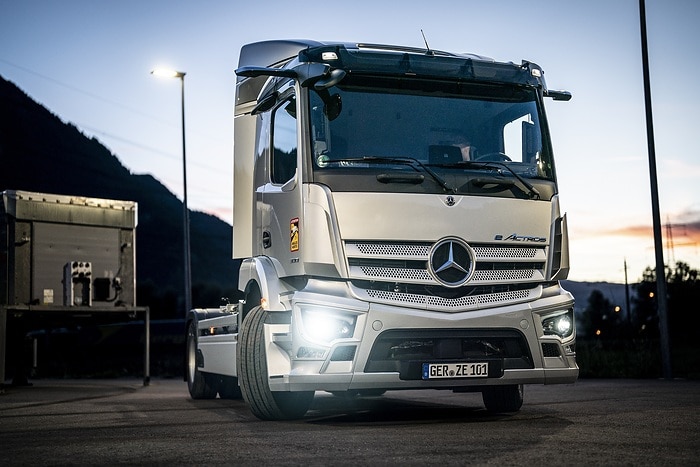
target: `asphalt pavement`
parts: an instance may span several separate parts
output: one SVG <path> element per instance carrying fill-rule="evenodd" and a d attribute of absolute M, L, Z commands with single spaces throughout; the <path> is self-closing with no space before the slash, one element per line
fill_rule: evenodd
<path fill-rule="evenodd" d="M 485 411 L 479 394 L 457 394 L 447 391 L 394 391 L 380 397 L 345 398 L 318 391 L 310 412 L 301 420 L 286 422 L 265 422 L 254 418 L 243 401 L 219 400 L 191 401 L 184 382 L 176 379 L 155 379 L 146 387 L 140 379 L 86 380 L 33 380 L 33 387 L 5 387 L 0 399 L 0 465 L 100 465 L 120 463 L 144 465 L 389 465 L 697 465 L 700 460 L 700 381 L 631 380 L 582 380 L 570 385 L 526 386 L 524 407 L 517 414 L 493 415 Z"/>

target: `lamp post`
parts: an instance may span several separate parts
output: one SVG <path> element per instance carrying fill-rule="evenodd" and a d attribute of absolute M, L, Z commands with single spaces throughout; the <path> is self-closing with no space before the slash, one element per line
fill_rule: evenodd
<path fill-rule="evenodd" d="M 185 301 L 185 313 L 187 314 L 192 307 L 191 282 L 190 242 L 190 226 L 187 191 L 185 129 L 184 82 L 185 72 L 163 69 L 157 69 L 150 72 L 156 76 L 178 78 L 181 80 L 181 108 L 182 130 L 182 151 L 183 173 L 183 239 L 184 275 Z"/>

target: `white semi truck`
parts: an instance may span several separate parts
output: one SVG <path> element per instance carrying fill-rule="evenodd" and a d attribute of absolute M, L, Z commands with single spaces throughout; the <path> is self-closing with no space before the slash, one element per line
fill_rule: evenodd
<path fill-rule="evenodd" d="M 566 216 L 561 212 L 552 148 L 543 99 L 569 100 L 570 92 L 547 90 L 542 69 L 532 62 L 503 63 L 481 56 L 375 44 L 324 43 L 299 39 L 250 43 L 242 48 L 237 75 L 234 127 L 234 176 L 233 256 L 242 260 L 238 279 L 244 299 L 220 308 L 191 310 L 187 322 L 186 378 L 192 398 L 243 397 L 258 418 L 270 420 L 300 418 L 308 411 L 316 390 L 348 395 L 379 395 L 388 390 L 425 389 L 481 392 L 488 411 L 515 412 L 523 405 L 523 384 L 573 383 L 577 378 L 573 298 L 558 282 L 567 277 L 569 266 Z"/>

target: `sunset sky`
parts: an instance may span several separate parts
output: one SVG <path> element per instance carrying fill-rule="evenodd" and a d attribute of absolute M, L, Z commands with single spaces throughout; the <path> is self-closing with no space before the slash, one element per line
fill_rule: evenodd
<path fill-rule="evenodd" d="M 423 46 L 422 28 L 431 48 L 455 52 L 471 52 L 518 63 L 525 58 L 544 67 L 549 88 L 572 91 L 571 102 L 547 102 L 563 208 L 568 214 L 572 280 L 624 282 L 624 263 L 626 259 L 630 283 L 638 281 L 644 268 L 654 265 L 651 204 L 643 89 L 638 0 L 590 0 L 583 2 L 553 0 L 507 1 L 448 0 L 390 2 L 359 0 L 352 2 L 267 2 L 130 0 L 0 0 L 0 74 L 63 120 L 77 126 L 85 135 L 99 139 L 133 173 L 151 173 L 178 196 L 182 196 L 180 81 L 154 78 L 149 72 L 160 65 L 186 72 L 185 93 L 189 207 L 231 220 L 232 116 L 238 55 L 241 45 L 260 40 L 294 38 Z M 666 262 L 682 261 L 700 269 L 700 153 L 697 140 L 700 135 L 700 94 L 696 86 L 700 72 L 700 0 L 646 0 L 658 178 Z"/>

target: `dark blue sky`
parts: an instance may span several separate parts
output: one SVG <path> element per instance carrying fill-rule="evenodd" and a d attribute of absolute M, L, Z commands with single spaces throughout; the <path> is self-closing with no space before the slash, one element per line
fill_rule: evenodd
<path fill-rule="evenodd" d="M 231 192 L 232 110 L 238 50 L 246 42 L 279 38 L 301 38 L 423 46 L 422 28 L 432 48 L 458 52 L 470 52 L 516 62 L 526 58 L 543 66 L 549 87 L 570 90 L 575 97 L 569 103 L 548 102 L 550 126 L 553 134 L 563 208 L 568 212 L 572 268 L 570 279 L 624 281 L 623 262 L 627 257 L 632 281 L 654 262 L 644 114 L 638 0 L 592 0 L 581 2 L 555 0 L 507 1 L 371 1 L 304 3 L 281 1 L 254 2 L 206 1 L 0 0 L 0 73 L 65 121 L 76 124 L 85 134 L 101 140 L 133 173 L 151 173 L 181 196 L 180 82 L 156 79 L 148 72 L 162 64 L 185 72 L 189 201 L 191 208 L 211 212 L 230 222 L 233 201 Z M 663 222 L 675 224 L 673 257 L 700 268 L 700 241 L 696 228 L 700 222 L 700 154 L 696 143 L 700 103 L 696 86 L 700 54 L 700 2 L 691 0 L 647 0 L 647 9 L 655 132 Z"/>

